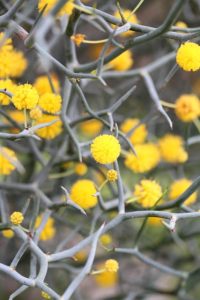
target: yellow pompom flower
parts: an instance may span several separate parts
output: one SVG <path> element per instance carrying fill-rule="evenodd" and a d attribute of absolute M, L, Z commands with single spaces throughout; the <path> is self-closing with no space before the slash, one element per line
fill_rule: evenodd
<path fill-rule="evenodd" d="M 125 163 L 126 167 L 132 170 L 133 172 L 138 173 L 142 173 L 150 171 L 158 165 L 160 161 L 160 153 L 158 148 L 155 144 L 151 143 L 147 143 L 145 144 L 141 144 L 135 145 L 134 150 L 135 148 L 136 155 L 132 153 L 132 152 L 127 155 L 125 159 Z"/>
<path fill-rule="evenodd" d="M 43 114 L 42 113 L 41 109 L 38 107 L 36 107 L 31 110 L 30 111 L 30 118 L 34 120 L 37 120 L 41 118 Z"/>
<path fill-rule="evenodd" d="M 90 180 L 84 179 L 76 181 L 73 185 L 72 184 L 70 196 L 73 201 L 77 204 L 84 209 L 88 209 L 93 207 L 96 206 L 97 202 L 97 197 L 95 196 L 96 192 L 97 192 L 94 183 Z"/>
<path fill-rule="evenodd" d="M 0 147 L 0 175 L 9 175 L 12 171 L 16 169 L 16 165 L 17 159 L 15 153 L 15 152 L 10 149 L 6 147 Z"/>
<path fill-rule="evenodd" d="M 74 170 L 75 168 L 75 173 L 81 176 L 86 174 L 88 170 L 87 165 L 84 163 L 76 163 L 75 167 Z"/>
<path fill-rule="evenodd" d="M 40 96 L 46 93 L 52 93 L 53 91 L 51 87 L 51 85 L 49 81 L 48 76 L 43 75 L 38 77 L 37 78 L 33 85 L 37 90 Z M 53 87 L 55 89 L 55 93 L 59 93 L 60 91 L 60 84 L 56 75 L 55 74 L 51 74 L 53 75 L 50 75 Z"/>
<path fill-rule="evenodd" d="M 108 259 L 107 261 L 106 259 L 105 266 L 105 270 L 108 272 L 114 272 L 116 273 L 118 271 L 119 267 L 119 265 L 117 261 L 113 259 Z"/>
<path fill-rule="evenodd" d="M 55 235 L 56 231 L 54 225 L 54 219 L 50 217 L 49 217 L 43 229 L 40 234 L 40 240 L 45 241 L 52 239 Z M 40 225 L 42 220 L 42 216 L 41 215 L 36 218 L 35 226 L 36 230 Z"/>
<path fill-rule="evenodd" d="M 198 44 L 191 42 L 187 42 L 183 44 L 178 48 L 176 56 L 176 61 L 180 68 L 181 68 L 185 71 L 196 71 L 200 69 L 200 47 Z"/>
<path fill-rule="evenodd" d="M 91 152 L 92 156 L 98 163 L 105 164 L 109 164 L 115 162 L 119 156 L 120 155 L 121 147 L 117 138 L 112 135 L 105 134 L 99 136 L 94 139 L 91 145 Z"/>
<path fill-rule="evenodd" d="M 155 181 L 153 180 L 149 180 L 145 179 L 140 181 L 140 183 L 135 185 L 134 195 L 137 199 L 138 203 L 140 203 L 143 207 L 148 208 L 149 208 L 155 205 L 157 202 L 162 196 L 162 189 L 160 185 Z"/>
<path fill-rule="evenodd" d="M 170 163 L 184 163 L 188 158 L 188 153 L 185 151 L 184 146 L 184 142 L 181 136 L 170 134 L 166 134 L 166 135 L 161 138 L 160 138 L 158 143 L 162 159 L 167 162 Z"/>
<path fill-rule="evenodd" d="M 139 24 L 139 21 L 135 13 L 131 14 L 133 13 L 129 10 L 127 9 L 123 9 L 125 10 L 122 10 L 122 14 L 124 18 L 128 23 Z M 134 34 L 135 32 L 131 30 L 128 31 L 123 33 L 122 32 L 121 36 L 126 37 L 128 37 Z M 121 21 L 121 16 L 118 10 L 116 11 L 115 11 L 114 15 L 115 17 L 120 19 Z M 114 26 L 113 26 L 114 28 L 116 27 Z"/>
<path fill-rule="evenodd" d="M 43 291 L 42 290 L 41 295 L 44 299 L 50 300 L 51 298 L 51 296 L 47 293 Z"/>
<path fill-rule="evenodd" d="M 118 280 L 118 273 L 116 272 L 111 272 L 105 271 L 103 272 L 98 274 L 94 276 L 95 281 L 99 286 L 104 288 L 109 287 L 115 286 L 117 284 Z M 102 269 L 104 266 L 99 264 L 98 269 Z"/>
<path fill-rule="evenodd" d="M 52 121 L 57 120 L 56 122 L 48 126 L 46 126 L 37 130 L 36 133 L 39 137 L 49 140 L 56 138 L 62 131 L 62 123 L 59 118 L 58 116 L 54 116 L 48 115 L 43 114 L 42 117 L 37 120 L 36 121 L 35 125 L 39 125 L 40 124 L 52 122 Z"/>
<path fill-rule="evenodd" d="M 14 237 L 14 233 L 13 230 L 7 229 L 3 230 L 1 232 L 4 237 L 10 239 L 13 237 Z"/>
<path fill-rule="evenodd" d="M 99 134 L 101 131 L 103 127 L 103 125 L 101 121 L 94 119 L 90 120 L 89 120 L 82 123 L 80 125 L 81 132 L 85 135 L 89 137 L 94 137 L 94 136 Z"/>
<path fill-rule="evenodd" d="M 134 130 L 128 137 L 131 142 L 133 145 L 138 144 L 144 143 L 145 139 L 146 141 L 147 133 L 148 135 L 147 129 L 145 124 L 142 124 L 140 125 L 134 129 Z M 134 119 L 128 118 L 130 119 L 127 119 L 122 123 L 120 128 L 122 132 L 127 133 L 133 128 L 139 124 L 139 119 Z"/>
<path fill-rule="evenodd" d="M 108 181 L 113 182 L 117 180 L 118 178 L 118 174 L 116 170 L 112 169 L 110 171 L 109 169 L 106 175 Z"/>
<path fill-rule="evenodd" d="M 192 183 L 192 181 L 188 179 L 184 178 L 177 180 L 171 184 L 169 191 L 169 199 L 171 200 L 175 200 L 177 198 L 184 192 L 189 188 Z M 185 200 L 184 205 L 190 205 L 194 203 L 197 199 L 197 192 L 194 192 Z"/>
<path fill-rule="evenodd" d="M 87 256 L 87 252 L 83 250 L 82 250 L 80 251 L 79 251 L 75 254 L 73 258 L 77 261 L 77 262 L 82 263 L 86 260 Z"/>
<path fill-rule="evenodd" d="M 15 88 L 15 92 L 11 100 L 15 107 L 20 110 L 25 109 L 32 109 L 37 105 L 39 98 L 39 96 L 36 89 L 30 84 L 22 84 L 24 85 L 20 85 Z"/>
<path fill-rule="evenodd" d="M 110 234 L 103 234 L 100 238 L 100 242 L 101 242 L 103 246 L 107 246 L 111 244 L 113 242 L 112 238 Z"/>
<path fill-rule="evenodd" d="M 182 21 L 179 21 L 175 23 L 175 26 L 181 28 L 187 28 L 188 27 L 186 23 Z"/>
<path fill-rule="evenodd" d="M 132 66 L 134 62 L 132 53 L 129 49 L 118 56 L 108 63 L 108 66 L 113 69 L 119 71 L 124 71 L 129 70 Z"/>
<path fill-rule="evenodd" d="M 13 212 L 10 216 L 10 221 L 13 225 L 17 225 L 16 226 L 21 224 L 23 222 L 24 218 L 23 214 L 20 212 L 17 211 Z"/>
<path fill-rule="evenodd" d="M 195 95 L 189 94 L 183 94 L 176 100 L 175 107 L 175 112 L 177 116 L 181 121 L 186 122 L 190 122 L 194 120 L 199 117 L 200 113 L 200 102 L 199 98 Z"/>
<path fill-rule="evenodd" d="M 0 89 L 10 92 L 11 94 L 14 93 L 15 88 L 16 86 L 12 80 L 8 79 L 4 79 L 0 80 Z M 0 95 L 0 105 L 8 105 L 10 104 L 10 100 L 11 98 L 5 94 L 1 92 Z"/>
<path fill-rule="evenodd" d="M 55 113 L 59 112 L 61 108 L 61 103 L 62 101 L 61 96 L 53 93 L 44 93 L 39 99 L 39 105 L 45 112 L 52 113 L 52 114 Z"/>
<path fill-rule="evenodd" d="M 46 4 L 47 6 L 44 13 L 45 15 L 49 13 L 57 3 L 57 0 L 39 0 L 38 5 L 38 10 L 41 11 L 44 7 Z M 62 16 L 66 14 L 69 15 L 72 13 L 74 7 L 73 3 L 74 1 L 72 0 L 68 0 L 66 4 L 65 3 L 59 11 L 57 15 L 58 17 Z"/>

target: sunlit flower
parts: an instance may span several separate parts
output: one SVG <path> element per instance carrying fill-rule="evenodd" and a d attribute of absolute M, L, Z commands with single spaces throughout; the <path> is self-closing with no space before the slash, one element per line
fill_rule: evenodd
<path fill-rule="evenodd" d="M 103 125 L 101 121 L 94 119 L 92 119 L 81 123 L 80 126 L 80 128 L 83 134 L 89 137 L 92 137 L 99 134 L 101 131 L 103 127 Z"/>
<path fill-rule="evenodd" d="M 91 152 L 92 156 L 98 163 L 105 164 L 113 163 L 119 157 L 121 149 L 121 147 L 117 138 L 112 135 L 105 134 L 99 136 L 94 139 L 91 145 Z"/>
<path fill-rule="evenodd" d="M 20 212 L 17 211 L 13 212 L 10 216 L 10 221 L 13 225 L 17 225 L 16 226 L 21 224 L 23 222 L 24 218 L 23 214 Z"/>
<path fill-rule="evenodd" d="M 106 175 L 108 181 L 113 182 L 117 180 L 118 176 L 118 174 L 116 170 L 112 169 L 110 171 L 109 169 Z"/>
<path fill-rule="evenodd" d="M 195 95 L 191 94 L 183 94 L 176 100 L 175 107 L 175 112 L 178 118 L 184 122 L 190 122 L 196 119 L 200 114 L 200 102 L 199 98 Z"/>
<path fill-rule="evenodd" d="M 184 178 L 177 180 L 172 183 L 169 190 L 169 199 L 171 200 L 175 200 L 177 198 L 191 186 L 192 182 L 191 180 Z M 185 200 L 184 205 L 190 205 L 194 203 L 197 199 L 197 192 L 194 192 Z"/>
<path fill-rule="evenodd" d="M 170 163 L 183 163 L 188 160 L 188 155 L 184 148 L 184 142 L 181 136 L 170 134 L 166 134 L 166 135 L 159 139 L 159 143 L 158 143 L 162 159 Z"/>
<path fill-rule="evenodd" d="M 54 116 L 48 115 L 43 114 L 42 117 L 37 120 L 36 121 L 35 125 L 37 125 L 51 122 L 55 120 L 57 120 L 56 122 L 48 126 L 46 126 L 37 130 L 36 133 L 36 134 L 42 138 L 49 140 L 53 139 L 59 135 L 62 131 L 62 123 L 59 118 L 58 116 Z"/>
<path fill-rule="evenodd" d="M 44 13 L 45 15 L 49 13 L 57 3 L 57 0 L 39 0 L 38 4 L 38 8 L 40 12 L 47 4 L 47 6 Z M 62 16 L 66 14 L 69 15 L 72 13 L 74 7 L 73 3 L 74 1 L 72 0 L 68 0 L 66 4 L 64 4 L 57 14 L 58 16 Z"/>
<path fill-rule="evenodd" d="M 49 217 L 45 225 L 40 234 L 40 240 L 45 241 L 46 241 L 53 238 L 54 237 L 56 232 L 54 224 L 54 219 L 50 217 Z M 42 220 L 42 216 L 40 215 L 36 218 L 35 226 L 36 230 L 40 225 Z"/>
<path fill-rule="evenodd" d="M 0 175 L 9 175 L 12 171 L 16 169 L 16 165 L 17 159 L 15 153 L 15 152 L 10 149 L 6 147 L 0 147 Z"/>
<path fill-rule="evenodd" d="M 107 246 L 111 244 L 113 240 L 112 239 L 111 235 L 109 234 L 103 234 L 100 238 L 100 242 L 101 242 L 103 246 Z"/>
<path fill-rule="evenodd" d="M 15 90 L 14 94 L 11 100 L 15 107 L 20 110 L 25 109 L 32 109 L 37 105 L 39 98 L 39 96 L 36 89 L 30 84 L 24 84 L 16 87 Z"/>
<path fill-rule="evenodd" d="M 2 230 L 1 232 L 4 237 L 10 239 L 13 237 L 14 237 L 14 233 L 13 230 L 9 229 L 4 229 L 6 230 Z"/>
<path fill-rule="evenodd" d="M 136 156 L 135 154 L 131 152 L 127 155 L 125 159 L 125 163 L 126 167 L 130 169 L 136 173 L 142 173 L 150 171 L 158 165 L 160 161 L 160 153 L 157 146 L 152 143 L 148 143 L 144 144 L 135 145 L 135 147 L 134 148 L 136 152 Z"/>
<path fill-rule="evenodd" d="M 113 259 L 108 259 L 107 261 L 106 259 L 105 266 L 105 270 L 108 272 L 114 272 L 116 273 L 118 271 L 119 267 L 119 265 L 117 261 Z"/>
<path fill-rule="evenodd" d="M 135 185 L 134 195 L 137 199 L 138 203 L 140 203 L 143 207 L 148 208 L 149 208 L 155 205 L 162 196 L 162 189 L 161 187 L 156 181 L 152 180 L 142 179 L 140 183 Z"/>
<path fill-rule="evenodd" d="M 178 48 L 176 56 L 176 61 L 180 68 L 181 68 L 185 71 L 196 71 L 200 69 L 200 47 L 197 43 L 191 42 L 187 42 L 183 44 Z"/>
<path fill-rule="evenodd" d="M 70 196 L 73 201 L 77 204 L 84 209 L 88 209 L 93 207 L 96 206 L 97 202 L 97 197 L 95 196 L 96 192 L 97 192 L 94 184 L 93 181 L 86 179 L 76 181 L 73 185 L 72 184 Z"/>
<path fill-rule="evenodd" d="M 84 163 L 76 163 L 75 166 L 75 173 L 81 176 L 87 173 L 88 169 L 86 164 Z"/>
<path fill-rule="evenodd" d="M 0 89 L 10 92 L 12 94 L 14 91 L 16 86 L 13 81 L 9 79 L 4 79 L 6 80 L 0 80 Z M 1 92 L 0 95 L 0 105 L 9 105 L 10 103 L 10 97 L 7 95 Z"/>
<path fill-rule="evenodd" d="M 113 69 L 119 71 L 125 71 L 131 68 L 133 64 L 134 60 L 133 59 L 133 55 L 131 51 L 129 49 L 118 56 L 108 63 L 108 66 Z"/>
<path fill-rule="evenodd" d="M 137 127 L 136 126 L 139 124 L 139 119 L 134 119 L 128 118 L 121 124 L 120 128 L 122 131 L 123 132 L 127 134 L 130 130 L 136 127 L 132 133 L 129 135 L 128 136 L 128 137 L 132 144 L 139 144 L 144 143 L 145 139 L 146 139 L 147 135 L 148 134 L 147 129 L 145 124 L 142 124 Z"/>
<path fill-rule="evenodd" d="M 33 85 L 37 90 L 40 96 L 46 93 L 50 93 L 55 92 L 52 89 L 48 76 L 42 75 L 43 76 L 38 76 L 35 81 Z M 53 88 L 54 88 L 56 94 L 60 92 L 60 84 L 56 75 L 55 74 L 51 74 L 50 76 Z"/>
<path fill-rule="evenodd" d="M 61 104 L 62 100 L 60 95 L 52 93 L 45 93 L 39 98 L 39 102 L 38 103 L 40 107 L 41 108 L 46 112 L 51 113 L 55 113 L 59 112 L 61 108 Z"/>

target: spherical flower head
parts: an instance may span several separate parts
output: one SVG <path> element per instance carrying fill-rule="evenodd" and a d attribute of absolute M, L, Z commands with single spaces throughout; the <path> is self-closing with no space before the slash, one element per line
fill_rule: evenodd
<path fill-rule="evenodd" d="M 111 272 L 105 271 L 103 272 L 98 274 L 94 276 L 95 281 L 98 285 L 99 286 L 104 288 L 109 287 L 115 286 L 117 284 L 118 280 L 118 272 Z M 101 264 L 101 265 L 98 266 L 98 270 L 99 268 L 100 270 L 105 267 L 105 266 Z"/>
<path fill-rule="evenodd" d="M 191 186 L 192 182 L 191 180 L 184 178 L 177 180 L 172 183 L 169 190 L 169 198 L 170 200 L 174 200 L 177 198 Z M 197 192 L 194 192 L 185 200 L 184 205 L 190 205 L 197 201 Z"/>
<path fill-rule="evenodd" d="M 53 8 L 57 3 L 57 0 L 39 0 L 38 5 L 38 10 L 41 11 L 44 7 L 46 4 L 47 6 L 44 12 L 44 15 L 48 14 Z M 66 15 L 70 15 L 72 12 L 74 7 L 73 2 L 74 2 L 73 0 L 69 0 L 66 4 L 65 3 L 59 11 L 57 15 L 58 17 L 68 14 Z"/>
<path fill-rule="evenodd" d="M 77 262 L 81 263 L 85 262 L 85 261 L 87 257 L 87 252 L 83 250 L 80 250 L 82 251 L 78 251 L 74 256 L 74 258 Z"/>
<path fill-rule="evenodd" d="M 129 49 L 118 56 L 108 63 L 108 66 L 113 69 L 117 71 L 124 71 L 129 70 L 132 66 L 134 62 L 132 53 Z"/>
<path fill-rule="evenodd" d="M 117 138 L 112 135 L 105 134 L 99 136 L 94 139 L 91 145 L 91 152 L 92 156 L 98 163 L 105 164 L 109 164 L 115 162 L 119 156 L 120 155 L 121 147 Z"/>
<path fill-rule="evenodd" d="M 177 116 L 181 121 L 186 122 L 190 122 L 194 120 L 199 117 L 200 113 L 200 102 L 199 98 L 195 95 L 189 94 L 183 94 L 176 100 L 175 107 L 175 112 Z"/>
<path fill-rule="evenodd" d="M 130 10 L 126 9 L 122 10 L 121 12 L 124 18 L 128 23 L 139 24 L 139 21 L 136 15 L 137 14 L 132 13 Z M 121 33 L 121 36 L 125 37 L 129 37 L 133 35 L 134 33 L 135 35 L 135 32 L 131 30 L 128 31 L 123 33 Z M 121 16 L 119 12 L 119 10 L 118 10 L 116 11 L 115 11 L 114 15 L 115 17 L 120 19 L 121 21 Z M 114 28 L 117 26 L 113 26 Z"/>
<path fill-rule="evenodd" d="M 0 89 L 7 91 L 11 93 L 15 93 L 14 92 L 16 86 L 12 80 L 8 79 L 4 79 L 0 80 Z M 7 95 L 1 92 L 0 95 L 0 105 L 9 105 L 10 103 L 10 97 Z"/>
<path fill-rule="evenodd" d="M 134 150 L 135 148 L 136 155 L 132 153 L 132 152 L 127 155 L 125 159 L 125 163 L 126 167 L 136 173 L 144 173 L 149 171 L 153 169 L 159 164 L 160 160 L 160 153 L 158 148 L 155 144 L 151 143 L 147 143 L 145 144 L 141 144 L 135 145 Z"/>
<path fill-rule="evenodd" d="M 10 221 L 13 225 L 17 225 L 16 226 L 21 224 L 23 222 L 24 218 L 23 214 L 20 212 L 17 211 L 13 212 L 10 216 Z"/>
<path fill-rule="evenodd" d="M 112 169 L 108 171 L 106 175 L 108 181 L 113 182 L 117 180 L 118 178 L 118 174 L 116 170 Z"/>
<path fill-rule="evenodd" d="M 1 232 L 4 237 L 10 239 L 14 237 L 14 233 L 13 230 L 9 229 L 4 229 L 6 230 L 2 230 Z"/>
<path fill-rule="evenodd" d="M 97 197 L 95 196 L 96 192 L 97 192 L 94 183 L 90 180 L 84 179 L 76 181 L 73 185 L 72 184 L 70 196 L 72 200 L 82 208 L 84 209 L 88 209 L 93 207 L 96 206 L 97 202 Z"/>
<path fill-rule="evenodd" d="M 44 299 L 50 300 L 51 298 L 51 296 L 47 293 L 43 291 L 42 290 L 41 295 Z"/>
<path fill-rule="evenodd" d="M 109 234 L 103 234 L 100 238 L 100 242 L 101 242 L 103 246 L 107 246 L 113 243 L 111 242 L 113 241 L 111 235 Z"/>
<path fill-rule="evenodd" d="M 38 77 L 37 78 L 33 85 L 37 90 L 40 96 L 46 93 L 51 93 L 53 92 L 48 76 L 43 75 Z M 56 94 L 60 92 L 60 84 L 56 75 L 54 74 L 52 74 L 50 75 L 52 84 Z"/>
<path fill-rule="evenodd" d="M 10 149 L 6 147 L 0 147 L 0 175 L 9 175 L 12 171 L 16 169 L 17 158 L 15 154 L 15 152 Z"/>
<path fill-rule="evenodd" d="M 140 120 L 138 119 L 134 119 L 128 118 L 130 119 L 127 119 L 122 123 L 120 128 L 122 131 L 123 132 L 127 134 L 130 131 L 135 127 L 136 127 L 133 132 L 128 135 L 129 140 L 130 140 L 133 145 L 137 144 L 141 144 L 145 142 L 148 132 L 145 124 L 140 124 L 142 125 L 136 126 L 139 124 Z"/>
<path fill-rule="evenodd" d="M 80 128 L 82 133 L 87 136 L 89 137 L 93 137 L 99 134 L 101 131 L 103 127 L 103 125 L 101 121 L 94 119 L 86 121 L 82 123 L 81 122 Z"/>
<path fill-rule="evenodd" d="M 75 168 L 75 172 L 76 174 L 81 176 L 86 174 L 88 170 L 87 165 L 84 163 L 76 163 Z"/>
<path fill-rule="evenodd" d="M 175 23 L 175 26 L 181 28 L 187 28 L 188 27 L 186 23 L 182 21 L 179 21 Z"/>
<path fill-rule="evenodd" d="M 61 96 L 53 93 L 44 93 L 39 99 L 39 105 L 45 112 L 52 113 L 52 114 L 55 113 L 59 112 L 61 108 L 61 103 L 62 101 Z"/>
<path fill-rule="evenodd" d="M 117 272 L 119 268 L 119 265 L 117 261 L 113 259 L 108 259 L 107 261 L 106 259 L 105 266 L 105 270 L 108 272 Z"/>
<path fill-rule="evenodd" d="M 36 121 L 35 125 L 37 125 L 51 122 L 55 120 L 59 120 L 54 123 L 48 126 L 46 126 L 37 130 L 36 133 L 39 137 L 49 140 L 56 138 L 62 131 L 62 123 L 59 118 L 58 116 L 54 116 L 48 115 L 43 114 L 43 116 L 37 120 Z"/>
<path fill-rule="evenodd" d="M 24 85 L 20 85 L 15 88 L 15 92 L 11 100 L 14 105 L 18 110 L 27 109 L 32 109 L 37 105 L 39 98 L 39 96 L 36 89 L 30 84 L 22 84 Z"/>
<path fill-rule="evenodd" d="M 152 207 L 161 199 L 163 192 L 162 194 L 162 189 L 160 185 L 155 181 L 153 180 L 149 180 L 145 179 L 140 181 L 140 183 L 135 185 L 134 195 L 137 199 L 138 203 L 140 203 L 143 207 L 148 208 Z"/>
<path fill-rule="evenodd" d="M 37 120 L 41 118 L 43 114 L 42 113 L 41 109 L 38 107 L 36 107 L 31 110 L 30 111 L 30 118 L 34 120 Z"/>
<path fill-rule="evenodd" d="M 191 42 L 187 42 L 183 44 L 178 48 L 176 56 L 176 61 L 180 68 L 181 68 L 185 71 L 196 71 L 200 69 L 200 47 L 198 44 Z"/>
<path fill-rule="evenodd" d="M 184 148 L 184 143 L 182 138 L 181 137 L 181 136 L 171 134 L 167 134 L 161 138 L 158 143 L 162 159 L 167 162 L 170 163 L 176 164 L 177 163 L 183 163 L 188 160 L 188 155 Z"/>
<path fill-rule="evenodd" d="M 50 217 L 47 221 L 40 234 L 40 240 L 45 241 L 52 239 L 55 235 L 56 231 L 54 225 L 54 219 Z M 42 216 L 41 215 L 36 218 L 35 226 L 36 230 L 40 225 L 42 220 Z"/>

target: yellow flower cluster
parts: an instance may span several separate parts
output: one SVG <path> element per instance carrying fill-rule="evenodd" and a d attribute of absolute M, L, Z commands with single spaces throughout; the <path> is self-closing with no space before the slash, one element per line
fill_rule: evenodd
<path fill-rule="evenodd" d="M 121 148 L 118 139 L 111 135 L 106 134 L 98 136 L 94 139 L 91 145 L 91 152 L 92 156 L 98 163 L 105 164 L 109 164 L 114 162 L 115 161 L 116 161 L 120 154 Z"/>
<path fill-rule="evenodd" d="M 187 42 L 183 44 L 178 48 L 176 56 L 176 61 L 180 68 L 181 68 L 185 71 L 196 71 L 200 69 L 200 46 L 197 44 L 193 42 Z"/>
<path fill-rule="evenodd" d="M 86 174 L 88 170 L 87 165 L 84 163 L 77 163 L 76 162 L 75 167 L 74 169 L 76 174 L 81 176 Z"/>
<path fill-rule="evenodd" d="M 32 109 L 37 105 L 39 98 L 39 96 L 36 89 L 30 84 L 24 84 L 16 87 L 15 90 L 14 94 L 11 100 L 14 105 L 18 110 L 27 109 Z"/>
<path fill-rule="evenodd" d="M 170 200 L 174 200 L 180 196 L 183 192 L 189 188 L 192 183 L 192 181 L 185 178 L 183 178 L 178 180 L 177 180 L 172 183 L 169 190 L 169 198 Z M 184 205 L 190 205 L 194 203 L 197 199 L 197 192 L 194 192 L 188 197 L 184 203 Z"/>
<path fill-rule="evenodd" d="M 47 4 L 47 6 L 44 13 L 45 15 L 49 13 L 57 3 L 57 0 L 39 0 L 38 4 L 38 8 L 40 12 Z M 68 0 L 66 4 L 65 3 L 58 13 L 57 16 L 62 16 L 66 14 L 69 15 L 72 13 L 74 7 L 73 3 L 74 1 L 72 0 Z"/>
<path fill-rule="evenodd" d="M 135 127 L 136 127 L 132 133 L 128 136 L 129 139 L 133 145 L 138 144 L 144 143 L 145 139 L 146 141 L 147 133 L 148 135 L 147 129 L 145 124 L 140 124 L 142 125 L 136 126 L 139 124 L 140 120 L 138 119 L 134 119 L 128 118 L 122 123 L 120 128 L 122 132 L 126 133 L 126 134 L 132 129 Z"/>
<path fill-rule="evenodd" d="M 80 128 L 82 133 L 87 136 L 90 137 L 94 137 L 94 136 L 99 134 L 101 131 L 103 127 L 103 125 L 101 121 L 94 119 L 90 120 L 89 120 L 81 123 Z"/>
<path fill-rule="evenodd" d="M 116 273 L 118 271 L 119 267 L 119 265 L 117 261 L 113 259 L 108 259 L 107 261 L 106 259 L 105 266 L 105 270 L 108 272 L 114 272 Z"/>
<path fill-rule="evenodd" d="M 129 70 L 132 66 L 134 62 L 133 57 L 133 55 L 131 51 L 129 50 L 127 50 L 112 60 L 108 63 L 108 67 L 109 67 L 117 71 L 124 71 Z"/>
<path fill-rule="evenodd" d="M 176 100 L 175 107 L 175 112 L 178 118 L 184 122 L 190 122 L 194 120 L 199 117 L 200 113 L 200 102 L 199 98 L 195 95 L 191 94 L 183 94 Z"/>
<path fill-rule="evenodd" d="M 23 222 L 24 218 L 23 214 L 20 212 L 17 211 L 13 212 L 10 216 L 10 221 L 13 225 L 17 225 L 16 226 L 21 224 Z"/>
<path fill-rule="evenodd" d="M 141 182 L 135 186 L 134 195 L 137 199 L 138 203 L 140 203 L 143 207 L 148 208 L 153 207 L 162 196 L 162 189 L 160 185 L 155 181 L 154 180 L 150 180 L 144 179 L 145 180 L 141 180 Z"/>
<path fill-rule="evenodd" d="M 126 9 L 125 9 L 121 11 L 123 17 L 126 21 L 130 23 L 137 24 L 139 23 L 139 21 L 136 15 L 137 14 L 132 13 L 130 10 Z M 126 37 L 128 37 L 134 34 L 135 32 L 130 30 L 129 31 L 122 33 L 121 36 Z M 116 12 L 115 10 L 114 16 L 117 18 L 121 19 L 121 16 L 118 10 Z"/>
<path fill-rule="evenodd" d="M 35 107 L 31 110 L 30 111 L 30 115 L 31 119 L 36 120 L 40 119 L 42 116 L 43 115 L 41 109 L 39 107 Z"/>
<path fill-rule="evenodd" d="M 0 147 L 0 175 L 9 175 L 14 169 L 15 171 L 16 166 L 17 158 L 15 154 L 15 152 L 10 149 L 6 147 Z"/>
<path fill-rule="evenodd" d="M 38 77 L 37 78 L 33 85 L 35 87 L 38 92 L 40 96 L 46 93 L 52 93 L 53 91 L 51 87 L 51 85 L 49 81 L 48 76 L 42 75 Z M 60 84 L 58 79 L 56 75 L 54 74 L 52 74 L 50 75 L 53 87 L 55 91 L 55 93 L 59 93 L 60 91 Z"/>
<path fill-rule="evenodd" d="M 1 60 L 0 69 L 0 78 L 15 77 L 17 78 L 21 76 L 27 67 L 27 61 L 21 51 L 18 51 L 13 48 L 12 42 L 11 38 L 4 40 L 5 38 L 4 33 L 0 33 L 0 44 L 3 43 L 3 44 L 0 48 L 0 62 Z"/>
<path fill-rule="evenodd" d="M 170 163 L 176 164 L 177 163 L 183 163 L 188 160 L 188 155 L 184 148 L 184 144 L 183 140 L 180 136 L 171 134 L 167 134 L 161 138 L 160 139 L 158 143 L 162 159 L 167 162 Z"/>
<path fill-rule="evenodd" d="M 54 219 L 50 217 L 47 221 L 43 229 L 40 234 L 40 240 L 45 241 L 46 241 L 53 238 L 55 235 L 56 230 L 55 229 L 54 223 Z M 36 218 L 35 226 L 36 230 L 40 225 L 42 220 L 42 216 L 41 215 Z"/>
<path fill-rule="evenodd" d="M 38 103 L 41 109 L 42 108 L 45 112 L 52 113 L 56 113 L 60 111 L 61 107 L 61 96 L 53 93 L 44 93 L 39 99 L 39 103 Z"/>
<path fill-rule="evenodd" d="M 14 234 L 13 230 L 9 229 L 4 229 L 6 230 L 2 230 L 1 232 L 4 237 L 9 239 L 13 237 L 14 235 Z"/>
<path fill-rule="evenodd" d="M 133 172 L 138 173 L 142 173 L 147 172 L 151 170 L 157 166 L 160 161 L 160 153 L 158 148 L 155 144 L 151 143 L 148 143 L 144 144 L 135 145 L 134 149 L 136 150 L 136 155 L 132 153 L 132 152 L 127 155 L 125 159 L 125 163 L 126 167 L 132 170 Z"/>
<path fill-rule="evenodd" d="M 8 79 L 4 79 L 0 80 L 0 89 L 10 92 L 10 93 L 14 93 L 16 85 L 15 84 L 12 80 Z M 0 104 L 3 105 L 9 105 L 10 103 L 10 97 L 3 93 L 0 93 Z"/>
<path fill-rule="evenodd" d="M 96 192 L 97 192 L 94 184 L 93 181 L 85 179 L 84 179 L 76 181 L 73 185 L 72 184 L 70 196 L 73 201 L 77 204 L 84 209 L 88 209 L 93 207 L 96 206 L 97 202 L 97 197 L 95 196 Z"/>
<path fill-rule="evenodd" d="M 48 126 L 46 126 L 37 130 L 36 133 L 39 137 L 49 140 L 53 139 L 59 135 L 62 131 L 62 123 L 59 118 L 58 116 L 54 116 L 48 115 L 43 114 L 41 118 L 37 119 L 35 125 L 39 125 L 40 124 L 52 122 L 52 121 L 57 120 L 56 122 Z"/>
<path fill-rule="evenodd" d="M 103 246 L 107 246 L 111 244 L 113 240 L 112 239 L 111 235 L 107 234 L 103 234 L 100 238 L 100 242 L 101 242 Z"/>
<path fill-rule="evenodd" d="M 118 178 L 118 174 L 116 170 L 112 169 L 110 171 L 109 169 L 106 175 L 108 181 L 113 182 L 117 180 Z"/>
<path fill-rule="evenodd" d="M 179 21 L 175 23 L 175 26 L 181 28 L 187 28 L 188 27 L 186 23 L 182 21 Z"/>

